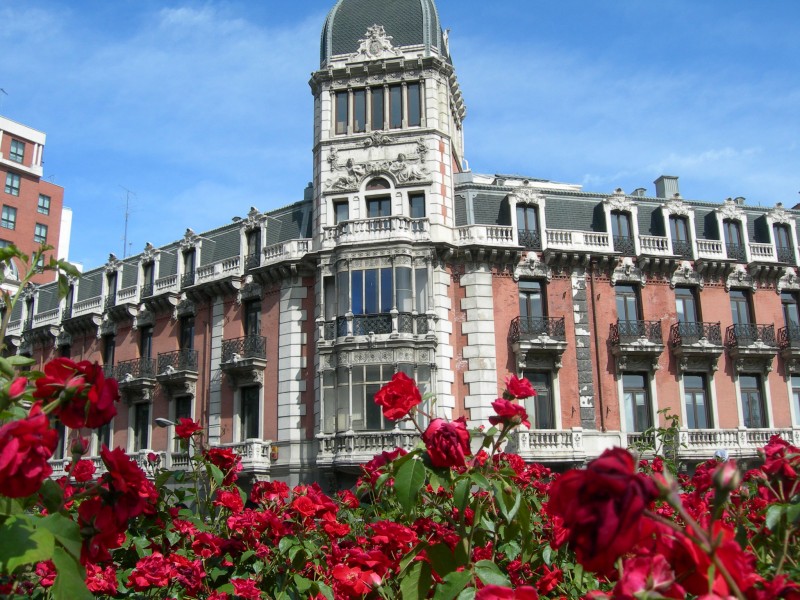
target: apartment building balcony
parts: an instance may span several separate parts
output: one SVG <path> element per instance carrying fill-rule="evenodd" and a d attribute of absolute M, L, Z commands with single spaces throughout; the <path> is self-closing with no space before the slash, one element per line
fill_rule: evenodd
<path fill-rule="evenodd" d="M 67 306 L 64 311 L 62 321 L 63 328 L 68 332 L 72 334 L 88 333 L 96 330 L 102 322 L 103 308 L 103 302 L 102 297 L 99 296 L 74 302 L 71 306 Z"/>
<path fill-rule="evenodd" d="M 692 242 L 684 240 L 678 240 L 672 239 L 672 251 L 674 255 L 683 259 L 688 260 L 694 259 L 694 251 Z"/>
<path fill-rule="evenodd" d="M 535 430 L 517 429 L 510 436 L 509 451 L 516 453 L 526 462 L 547 463 L 582 463 L 587 457 L 586 450 L 583 444 L 583 428 L 573 428 L 569 430 Z"/>
<path fill-rule="evenodd" d="M 198 378 L 198 351 L 188 349 L 182 349 L 176 351 L 158 354 L 156 380 L 163 386 L 172 391 L 182 391 L 189 390 L 195 385 Z"/>
<path fill-rule="evenodd" d="M 5 340 L 6 347 L 10 347 L 12 345 L 15 347 L 19 347 L 21 343 L 23 324 L 22 319 L 16 319 L 18 320 L 9 321 L 6 328 L 5 336 Z"/>
<path fill-rule="evenodd" d="M 734 266 L 726 253 L 725 244 L 719 240 L 696 239 L 697 249 L 697 256 L 695 262 L 695 270 L 701 274 L 706 274 L 710 277 L 723 277 L 730 273 Z"/>
<path fill-rule="evenodd" d="M 23 339 L 23 344 L 31 344 L 37 342 L 42 343 L 54 339 L 58 336 L 62 319 L 62 312 L 60 308 L 57 308 L 33 315 L 33 318 L 26 322 L 24 326 L 22 335 Z"/>
<path fill-rule="evenodd" d="M 518 229 L 517 236 L 518 244 L 526 249 L 539 251 L 542 250 L 542 236 L 540 231 L 534 230 Z"/>
<path fill-rule="evenodd" d="M 678 366 L 682 371 L 693 370 L 717 370 L 718 359 L 724 350 L 721 332 L 721 324 L 717 322 L 679 322 L 673 324 L 671 328 L 669 345 L 678 362 Z"/>
<path fill-rule="evenodd" d="M 156 359 L 144 357 L 121 362 L 113 367 L 113 375 L 118 382 L 121 394 L 129 400 L 142 399 L 149 399 L 156 384 Z"/>
<path fill-rule="evenodd" d="M 509 341 L 520 365 L 526 365 L 529 358 L 543 358 L 548 362 L 552 363 L 552 367 L 557 370 L 561 367 L 561 358 L 567 347 L 564 317 L 521 317 L 512 320 L 509 331 Z"/>
<path fill-rule="evenodd" d="M 246 260 L 250 262 L 245 266 L 247 271 L 262 279 L 277 280 L 296 275 L 303 267 L 304 261 L 312 249 L 312 240 L 307 238 L 301 238 L 284 241 L 264 248 L 260 253 L 246 256 Z M 313 271 L 313 266 L 308 268 Z"/>
<path fill-rule="evenodd" d="M 778 350 L 774 324 L 736 324 L 728 327 L 726 333 L 725 345 L 739 372 L 752 369 L 767 372 L 771 370 L 772 360 L 776 355 Z"/>
<path fill-rule="evenodd" d="M 742 427 L 736 429 L 681 429 L 679 433 L 679 440 L 678 456 L 684 460 L 707 460 L 714 457 L 716 452 L 725 451 L 730 458 L 755 458 L 759 449 L 763 448 L 772 437 L 776 435 L 793 444 L 800 444 L 800 428 L 786 429 L 754 429 Z"/>
<path fill-rule="evenodd" d="M 800 374 L 800 325 L 791 324 L 778 330 L 778 343 L 781 356 L 785 362 L 787 368 L 792 374 Z"/>
<path fill-rule="evenodd" d="M 387 336 L 391 338 L 418 338 L 423 336 L 427 339 L 434 337 L 434 313 L 421 314 L 414 312 L 406 312 L 392 311 L 388 313 L 354 315 L 350 313 L 332 320 L 318 322 L 322 324 L 321 339 L 332 342 L 339 338 L 352 339 L 359 336 Z"/>
<path fill-rule="evenodd" d="M 658 368 L 658 359 L 664 348 L 660 321 L 651 321 L 641 320 L 631 321 L 620 320 L 610 325 L 609 339 L 611 346 L 611 353 L 616 357 L 618 370 L 633 370 L 649 369 L 654 370 Z"/>
<path fill-rule="evenodd" d="M 323 249 L 330 249 L 345 244 L 351 244 L 398 241 L 419 242 L 427 242 L 431 240 L 430 233 L 430 224 L 427 218 L 414 219 L 404 216 L 399 215 L 383 217 L 344 221 L 333 226 L 324 228 L 322 244 Z"/>
<path fill-rule="evenodd" d="M 592 256 L 602 256 L 606 262 L 620 255 L 614 249 L 611 235 L 606 232 L 592 232 L 586 231 L 548 228 L 545 232 L 545 248 L 543 252 L 543 262 L 551 266 L 566 266 L 574 264 L 587 264 Z"/>
<path fill-rule="evenodd" d="M 794 265 L 797 263 L 796 254 L 794 250 L 791 246 L 777 246 L 775 249 L 777 260 L 780 263 Z"/>
<path fill-rule="evenodd" d="M 241 462 L 242 468 L 239 477 L 248 476 L 257 480 L 262 480 L 268 477 L 270 474 L 272 463 L 271 455 L 273 443 L 271 440 L 253 439 L 250 439 L 240 442 L 220 444 L 219 447 L 228 448 L 241 457 Z"/>
<path fill-rule="evenodd" d="M 180 294 L 179 278 L 177 274 L 167 276 L 156 279 L 153 283 L 142 285 L 140 300 L 151 310 L 155 312 L 164 309 L 172 308 L 178 305 Z"/>
<path fill-rule="evenodd" d="M 222 341 L 222 354 L 220 368 L 236 387 L 244 382 L 253 382 L 263 378 L 263 372 L 267 364 L 266 353 L 266 338 L 259 335 L 250 335 L 248 336 Z"/>
<path fill-rule="evenodd" d="M 137 286 L 130 286 L 109 294 L 105 297 L 104 310 L 112 320 L 124 319 L 130 317 L 136 316 L 138 312 L 139 299 L 139 290 Z"/>
<path fill-rule="evenodd" d="M 184 274 L 181 280 L 181 288 L 190 298 L 200 298 L 211 297 L 219 295 L 224 296 L 232 294 L 241 289 L 241 281 L 243 274 L 243 261 L 241 256 L 236 256 L 198 267 L 194 271 L 190 271 Z"/>
<path fill-rule="evenodd" d="M 360 466 L 370 461 L 378 454 L 401 448 L 407 451 L 412 450 L 420 440 L 420 434 L 415 430 L 402 430 L 396 427 L 392 430 L 386 431 L 350 431 L 335 433 L 321 433 L 316 436 L 319 443 L 319 450 L 316 461 L 318 468 L 339 469 L 356 473 L 360 473 Z"/>

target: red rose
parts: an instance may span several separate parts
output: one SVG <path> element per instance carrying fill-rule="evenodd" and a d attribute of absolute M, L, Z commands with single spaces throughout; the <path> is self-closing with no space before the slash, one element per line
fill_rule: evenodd
<path fill-rule="evenodd" d="M 189 418 L 181 418 L 175 427 L 175 435 L 181 439 L 190 439 L 194 434 L 202 429 L 202 426 L 198 423 Z"/>
<path fill-rule="evenodd" d="M 514 590 L 504 587 L 496 585 L 486 585 L 477 592 L 475 596 L 475 600 L 538 600 L 538 594 L 534 588 L 529 586 L 521 586 Z"/>
<path fill-rule="evenodd" d="M 66 358 L 55 358 L 44 366 L 44 376 L 37 380 L 34 396 L 48 402 L 56 401 L 60 403 L 56 413 L 64 424 L 72 429 L 89 428 L 97 428 L 109 423 L 116 414 L 115 404 L 120 398 L 116 379 L 105 379 L 101 365 L 84 361 L 76 363 Z"/>
<path fill-rule="evenodd" d="M 514 398 L 521 399 L 537 395 L 530 382 L 525 378 L 518 378 L 512 374 L 506 381 L 506 392 Z"/>
<path fill-rule="evenodd" d="M 398 420 L 408 415 L 410 410 L 421 402 L 421 395 L 414 381 L 402 372 L 395 373 L 390 382 L 383 386 L 376 394 L 374 399 L 377 404 L 382 407 L 385 418 L 392 420 Z"/>
<path fill-rule="evenodd" d="M 93 462 L 89 460 L 80 460 L 73 463 L 71 468 L 70 473 L 76 482 L 83 483 L 91 481 L 95 473 L 96 468 Z"/>
<path fill-rule="evenodd" d="M 238 472 L 242 470 L 241 457 L 229 448 L 214 447 L 207 450 L 204 454 L 204 458 L 220 469 L 224 477 L 222 485 L 227 486 L 233 484 L 238 478 Z"/>
<path fill-rule="evenodd" d="M 259 600 L 262 596 L 260 591 L 255 581 L 249 579 L 231 578 L 231 582 L 234 588 L 234 592 L 236 596 L 241 598 L 244 600 Z"/>
<path fill-rule="evenodd" d="M 530 427 L 530 422 L 524 406 L 514 403 L 502 398 L 499 398 L 491 404 L 497 414 L 489 417 L 489 422 L 493 425 L 503 424 L 510 425 L 524 424 L 526 427 Z"/>
<path fill-rule="evenodd" d="M 23 377 L 16 377 L 10 384 L 8 391 L 9 399 L 11 400 L 15 400 L 22 396 L 27 388 L 28 382 L 27 378 Z"/>
<path fill-rule="evenodd" d="M 153 484 L 134 460 L 127 456 L 120 447 L 110 451 L 104 446 L 101 451 L 101 456 L 107 470 L 101 479 L 107 487 L 105 495 L 106 503 L 113 506 L 119 524 L 124 528 L 128 520 L 136 517 L 141 514 L 153 514 L 158 497 L 158 492 Z"/>
<path fill-rule="evenodd" d="M 338 564 L 333 567 L 332 572 L 335 588 L 337 592 L 337 597 L 360 598 L 371 591 L 373 587 L 378 586 L 381 582 L 381 578 L 372 570 L 364 571 L 357 566 L 351 567 L 344 564 Z"/>
<path fill-rule="evenodd" d="M 58 433 L 50 427 L 48 417 L 42 413 L 40 403 L 36 403 L 26 418 L 7 423 L 0 428 L 0 494 L 13 498 L 27 497 L 38 491 L 44 479 L 51 475 L 52 469 L 48 463 L 58 443 Z"/>
<path fill-rule="evenodd" d="M 658 495 L 655 483 L 645 475 L 635 472 L 635 460 L 628 451 L 618 448 L 607 450 L 598 458 L 590 463 L 586 469 L 569 471 L 555 480 L 551 486 L 547 511 L 554 516 L 561 517 L 565 528 L 568 532 L 567 539 L 578 560 L 587 569 L 601 574 L 609 571 L 618 557 L 630 550 L 639 539 L 643 512 Z"/>
<path fill-rule="evenodd" d="M 438 418 L 433 420 L 423 434 L 422 439 L 426 446 L 432 464 L 437 467 L 463 467 L 465 463 L 465 457 L 472 454 L 469 447 L 470 435 L 466 428 L 466 418 L 462 417 L 454 421 L 450 422 Z"/>

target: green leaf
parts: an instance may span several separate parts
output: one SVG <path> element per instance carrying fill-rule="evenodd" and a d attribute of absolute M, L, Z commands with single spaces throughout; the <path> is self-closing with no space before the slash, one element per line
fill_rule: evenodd
<path fill-rule="evenodd" d="M 423 561 L 417 561 L 408 571 L 405 577 L 402 578 L 400 585 L 401 594 L 403 600 L 417 600 L 426 598 L 431 587 L 432 579 L 429 565 Z"/>
<path fill-rule="evenodd" d="M 506 543 L 498 547 L 498 550 L 504 554 L 507 558 L 507 559 L 512 561 L 518 557 L 521 552 L 521 545 L 512 539 Z"/>
<path fill-rule="evenodd" d="M 328 600 L 335 600 L 332 588 L 325 584 L 321 582 L 315 582 L 315 586 L 318 590 Z"/>
<path fill-rule="evenodd" d="M 16 373 L 13 367 L 9 361 L 5 357 L 0 357 L 0 373 L 5 376 L 9 379 L 13 379 L 16 375 Z"/>
<path fill-rule="evenodd" d="M 11 572 L 21 565 L 29 564 L 51 559 L 55 548 L 55 541 L 53 535 L 45 529 L 36 529 L 32 521 L 36 518 L 25 515 L 21 515 L 17 517 L 10 517 L 0 528 L 0 538 L 2 542 L 0 546 L 0 572 Z"/>
<path fill-rule="evenodd" d="M 465 589 L 458 595 L 457 600 L 474 600 L 476 594 L 476 590 L 473 586 Z"/>
<path fill-rule="evenodd" d="M 159 472 L 155 479 L 154 483 L 156 488 L 160 489 L 173 477 L 174 473 L 168 470 L 163 471 Z"/>
<path fill-rule="evenodd" d="M 54 600 L 94 600 L 94 596 L 88 589 L 84 581 L 85 577 L 82 569 L 77 561 L 61 548 L 56 547 L 54 551 L 52 559 L 56 567 L 58 573 L 52 589 L 52 593 Z"/>
<path fill-rule="evenodd" d="M 442 583 L 436 588 L 434 595 L 434 600 L 452 600 L 462 592 L 472 578 L 472 573 L 468 570 L 451 573 L 443 579 Z"/>
<path fill-rule="evenodd" d="M 459 514 L 463 515 L 469 497 L 469 493 L 471 485 L 469 479 L 464 478 L 459 481 L 456 486 L 453 495 L 453 500 L 455 507 L 459 510 Z"/>
<path fill-rule="evenodd" d="M 431 546 L 427 551 L 427 557 L 436 573 L 441 577 L 444 577 L 455 570 L 458 566 L 453 553 L 447 544 L 443 543 L 439 543 Z"/>
<path fill-rule="evenodd" d="M 509 587 L 510 583 L 507 578 L 493 561 L 487 560 L 482 560 L 475 563 L 474 567 L 476 575 L 480 578 L 483 583 L 487 585 L 495 585 Z"/>
<path fill-rule="evenodd" d="M 542 557 L 544 562 L 548 567 L 552 565 L 552 557 L 553 551 L 552 546 L 548 545 L 544 547 L 542 553 Z"/>
<path fill-rule="evenodd" d="M 7 361 L 14 367 L 22 367 L 29 366 L 35 364 L 35 360 L 31 358 L 26 357 L 22 355 L 13 355 L 8 357 L 7 356 Z"/>
<path fill-rule="evenodd" d="M 302 593 L 307 592 L 312 586 L 314 582 L 298 574 L 294 574 L 294 581 L 298 591 Z"/>
<path fill-rule="evenodd" d="M 39 521 L 39 526 L 44 528 L 51 532 L 55 538 L 74 559 L 80 560 L 82 542 L 82 538 L 78 524 L 68 517 L 59 513 L 55 513 L 43 518 Z"/>
<path fill-rule="evenodd" d="M 472 472 L 470 476 L 471 481 L 480 488 L 486 490 L 491 489 L 491 484 L 487 478 L 482 474 L 478 472 Z"/>
<path fill-rule="evenodd" d="M 773 531 L 779 523 L 782 517 L 786 512 L 786 505 L 778 504 L 772 504 L 768 509 L 766 515 L 765 524 L 767 528 Z"/>
<path fill-rule="evenodd" d="M 217 487 L 221 487 L 224 479 L 224 475 L 222 471 L 214 464 L 208 463 L 206 466 L 209 472 L 209 474 L 213 479 Z"/>
<path fill-rule="evenodd" d="M 21 506 L 17 500 L 3 496 L 0 496 L 0 516 L 8 516 L 18 514 L 22 512 L 23 510 Z"/>
<path fill-rule="evenodd" d="M 400 467 L 395 478 L 395 491 L 399 502 L 406 514 L 410 514 L 415 506 L 417 495 L 425 480 L 425 468 L 421 460 L 410 460 Z"/>
<path fill-rule="evenodd" d="M 63 503 L 63 489 L 53 479 L 45 479 L 42 484 L 39 491 L 44 505 L 47 510 L 52 513 L 58 512 L 61 508 Z"/>

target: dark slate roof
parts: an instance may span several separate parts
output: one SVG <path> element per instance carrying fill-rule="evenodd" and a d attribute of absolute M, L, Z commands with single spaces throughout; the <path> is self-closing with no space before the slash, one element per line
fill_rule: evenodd
<path fill-rule="evenodd" d="M 238 226 L 234 227 L 228 226 L 228 229 L 218 230 L 213 233 L 204 234 L 204 236 L 201 253 L 201 265 L 208 265 L 219 261 L 238 256 L 240 253 L 240 230 Z"/>
<path fill-rule="evenodd" d="M 84 300 L 101 296 L 102 292 L 103 276 L 103 270 L 96 270 L 81 275 L 78 287 L 78 301 Z"/>
<path fill-rule="evenodd" d="M 458 193 L 455 197 L 455 225 L 459 227 L 468 225 L 467 219 L 466 200 L 466 196 Z"/>
<path fill-rule="evenodd" d="M 50 286 L 46 287 L 40 287 L 35 308 L 35 312 L 38 314 L 52 310 L 59 307 L 59 299 L 57 286 Z"/>
<path fill-rule="evenodd" d="M 123 289 L 136 286 L 138 281 L 138 262 L 135 263 L 131 262 L 124 262 L 123 265 L 120 289 Z"/>
<path fill-rule="evenodd" d="M 548 197 L 546 204 L 546 223 L 548 228 L 557 229 L 568 229 L 586 231 L 606 231 L 605 216 L 602 203 L 596 197 L 587 199 L 581 198 Z"/>
<path fill-rule="evenodd" d="M 511 225 L 510 207 L 505 194 L 496 194 L 476 193 L 473 199 L 473 206 L 474 224 L 497 225 L 503 225 L 507 226 Z"/>
<path fill-rule="evenodd" d="M 312 212 L 313 202 L 302 201 L 268 213 L 268 218 L 266 225 L 266 241 L 264 245 L 268 246 L 293 239 L 310 238 L 312 234 Z"/>
<path fill-rule="evenodd" d="M 177 257 L 180 250 L 178 245 L 174 245 L 163 248 L 160 256 L 158 277 L 163 277 L 177 274 Z"/>
<path fill-rule="evenodd" d="M 392 42 L 395 47 L 418 45 L 424 45 L 428 54 L 432 48 L 437 50 L 441 56 L 447 57 L 442 31 L 434 0 L 338 0 L 328 15 L 322 30 L 320 56 L 321 66 L 324 67 L 328 58 L 335 55 L 356 53 L 360 47 L 359 40 L 364 39 L 368 28 L 375 24 L 384 26 L 387 35 L 393 38 Z"/>

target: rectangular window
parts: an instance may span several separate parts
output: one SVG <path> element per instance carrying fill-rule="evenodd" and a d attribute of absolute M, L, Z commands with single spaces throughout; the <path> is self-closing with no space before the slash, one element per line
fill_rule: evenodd
<path fill-rule="evenodd" d="M 184 396 L 179 396 L 174 399 L 174 422 L 179 423 L 181 419 L 185 418 L 192 419 L 192 401 L 193 397 L 188 395 Z M 173 443 L 174 451 L 178 452 L 182 451 L 180 438 L 175 437 Z"/>
<path fill-rule="evenodd" d="M 530 318 L 540 318 L 545 315 L 544 304 L 541 282 L 535 281 L 521 280 L 519 283 L 519 303 L 520 315 L 523 319 Z"/>
<path fill-rule="evenodd" d="M 112 333 L 107 335 L 103 336 L 103 363 L 105 367 L 110 367 L 114 365 L 115 361 L 115 337 Z"/>
<path fill-rule="evenodd" d="M 389 127 L 392 129 L 397 129 L 402 127 L 403 118 L 402 85 L 389 86 L 389 114 L 390 120 Z"/>
<path fill-rule="evenodd" d="M 253 299 L 245 302 L 244 307 L 244 331 L 246 336 L 260 336 L 261 318 L 261 299 Z"/>
<path fill-rule="evenodd" d="M 344 222 L 349 220 L 349 202 L 346 200 L 338 200 L 333 203 L 334 213 L 334 223 L 336 224 Z"/>
<path fill-rule="evenodd" d="M 195 267 L 196 253 L 194 249 L 192 249 L 183 253 L 183 272 L 181 284 L 182 287 L 190 286 L 194 284 Z"/>
<path fill-rule="evenodd" d="M 427 293 L 428 271 L 426 267 L 423 267 L 415 269 L 415 281 L 416 303 L 416 309 L 419 314 L 425 314 L 427 311 Z"/>
<path fill-rule="evenodd" d="M 415 127 L 421 125 L 421 108 L 420 85 L 419 83 L 410 83 L 407 85 L 408 107 L 408 127 Z"/>
<path fill-rule="evenodd" d="M 798 305 L 794 294 L 790 292 L 781 292 L 781 299 L 785 326 L 790 327 L 798 327 L 800 324 L 800 314 L 798 311 Z"/>
<path fill-rule="evenodd" d="M 531 383 L 536 392 L 536 395 L 525 399 L 525 407 L 528 414 L 532 429 L 555 429 L 555 419 L 552 394 L 552 374 L 548 372 L 533 371 L 523 374 Z"/>
<path fill-rule="evenodd" d="M 348 91 L 341 91 L 335 93 L 335 134 L 347 134 L 348 115 L 349 111 L 348 106 Z"/>
<path fill-rule="evenodd" d="M 746 257 L 740 221 L 726 220 L 723 222 L 724 238 L 726 244 L 727 258 L 734 259 L 740 261 L 744 261 Z"/>
<path fill-rule="evenodd" d="M 538 250 L 541 249 L 541 236 L 538 215 L 538 207 L 531 205 L 517 205 L 516 212 L 519 243 L 524 247 Z"/>
<path fill-rule="evenodd" d="M 680 323 L 694 323 L 699 321 L 694 288 L 685 288 L 677 287 L 675 290 L 677 318 Z"/>
<path fill-rule="evenodd" d="M 260 228 L 251 230 L 247 234 L 247 252 L 248 256 L 258 256 L 261 250 L 261 232 Z"/>
<path fill-rule="evenodd" d="M 9 172 L 6 177 L 5 188 L 5 193 L 10 194 L 14 196 L 19 196 L 20 190 L 20 176 L 17 174 Z"/>
<path fill-rule="evenodd" d="M 140 341 L 139 345 L 140 357 L 147 359 L 152 358 L 152 350 L 153 326 L 142 326 L 140 329 Z"/>
<path fill-rule="evenodd" d="M 179 348 L 182 350 L 192 350 L 194 342 L 194 331 L 195 321 L 194 316 L 188 315 L 180 318 L 180 327 Z"/>
<path fill-rule="evenodd" d="M 703 374 L 686 374 L 684 377 L 684 396 L 686 408 L 687 420 L 687 427 L 691 429 L 705 429 L 710 427 L 710 414 L 706 381 L 706 376 Z"/>
<path fill-rule="evenodd" d="M 49 215 L 50 210 L 51 200 L 50 196 L 40 194 L 38 199 L 37 212 L 45 215 Z"/>
<path fill-rule="evenodd" d="M 652 426 L 652 419 L 649 395 L 647 385 L 647 376 L 644 374 L 634 374 L 632 373 L 623 375 L 623 387 L 624 407 L 626 415 L 627 426 L 627 430 L 631 432 L 643 432 Z"/>
<path fill-rule="evenodd" d="M 415 219 L 424 218 L 426 215 L 425 194 L 420 192 L 421 193 L 409 193 L 409 204 L 410 218 Z"/>
<path fill-rule="evenodd" d="M 378 198 L 371 198 L 367 199 L 367 217 L 370 218 L 387 217 L 391 215 L 391 197 L 380 197 Z"/>
<path fill-rule="evenodd" d="M 363 89 L 353 91 L 353 108 L 354 132 L 359 133 L 366 131 L 366 90 Z"/>
<path fill-rule="evenodd" d="M 412 281 L 412 269 L 407 267 L 398 267 L 395 269 L 396 285 L 397 289 L 396 294 L 397 307 L 400 312 L 409 313 L 413 310 Z M 391 304 L 391 299 L 383 305 Z"/>
<path fill-rule="evenodd" d="M 46 243 L 47 239 L 48 228 L 47 225 L 38 223 L 35 225 L 34 236 L 34 242 L 37 243 L 42 244 Z"/>
<path fill-rule="evenodd" d="M 611 225 L 614 247 L 615 251 L 619 252 L 626 255 L 633 255 L 635 251 L 635 247 L 633 241 L 633 233 L 630 212 L 612 211 L 611 216 Z"/>
<path fill-rule="evenodd" d="M 750 375 L 741 375 L 739 379 L 744 422 L 744 426 L 750 428 L 764 428 L 767 426 L 766 421 L 766 415 L 764 410 L 762 392 L 761 379 L 760 375 L 754 374 Z"/>
<path fill-rule="evenodd" d="M 638 299 L 638 291 L 634 286 L 628 285 L 616 285 L 615 292 L 618 321 L 627 322 L 635 322 L 641 320 L 641 316 Z"/>
<path fill-rule="evenodd" d="M 791 263 L 795 263 L 795 254 L 793 248 L 791 232 L 789 226 L 785 224 L 777 223 L 773 225 L 773 235 L 778 259 L 780 262 Z"/>
<path fill-rule="evenodd" d="M 245 387 L 241 389 L 241 409 L 240 418 L 241 432 L 241 440 L 251 439 L 260 437 L 259 430 L 259 387 Z"/>
<path fill-rule="evenodd" d="M 384 102 L 384 92 L 383 88 L 371 88 L 371 130 L 383 130 L 385 127 Z"/>
<path fill-rule="evenodd" d="M 150 411 L 150 404 L 145 402 L 133 404 L 133 451 L 136 452 L 149 448 Z"/>
<path fill-rule="evenodd" d="M 2 209 L 2 216 L 0 220 L 0 226 L 9 229 L 15 229 L 16 221 L 17 209 L 14 207 L 4 205 Z"/>
<path fill-rule="evenodd" d="M 352 429 L 357 430 L 374 430 L 387 429 L 394 426 L 394 422 L 383 418 L 382 410 L 374 401 L 374 396 L 386 382 L 390 380 L 394 373 L 392 365 L 360 365 L 352 369 L 352 392 L 353 400 Z"/>
<path fill-rule="evenodd" d="M 673 252 L 676 255 L 688 258 L 692 258 L 692 249 L 689 231 L 688 218 L 681 216 L 670 216 L 669 221 Z"/>
<path fill-rule="evenodd" d="M 750 299 L 746 291 L 734 289 L 730 291 L 730 300 L 733 322 L 734 326 L 743 326 L 743 328 L 751 323 L 751 318 Z"/>
<path fill-rule="evenodd" d="M 22 163 L 24 159 L 25 147 L 25 143 L 21 141 L 12 139 L 10 149 L 9 160 L 19 163 Z"/>
<path fill-rule="evenodd" d="M 147 262 L 142 265 L 142 274 L 143 276 L 142 280 L 144 288 L 143 295 L 149 296 L 153 294 L 154 290 L 154 277 L 155 271 L 153 262 Z"/>

